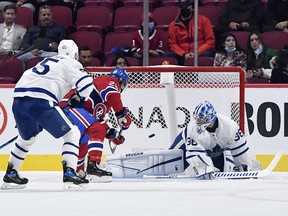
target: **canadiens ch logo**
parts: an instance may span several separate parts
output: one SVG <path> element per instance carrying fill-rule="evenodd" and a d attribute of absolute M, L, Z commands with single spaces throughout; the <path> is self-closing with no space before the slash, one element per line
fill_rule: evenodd
<path fill-rule="evenodd" d="M 8 119 L 6 110 L 3 104 L 0 102 L 0 135 L 2 134 L 6 127 L 7 123 L 7 119 Z"/>

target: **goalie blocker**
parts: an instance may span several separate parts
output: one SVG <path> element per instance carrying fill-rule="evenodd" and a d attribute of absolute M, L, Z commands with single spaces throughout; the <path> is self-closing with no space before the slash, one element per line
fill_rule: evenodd
<path fill-rule="evenodd" d="M 164 175 L 171 174 L 180 173 L 184 171 L 183 152 L 181 149 L 175 149 L 171 150 L 155 150 L 136 152 L 117 155 L 106 156 L 106 162 L 108 167 L 112 173 L 113 178 L 133 178 L 142 177 L 145 175 Z"/>

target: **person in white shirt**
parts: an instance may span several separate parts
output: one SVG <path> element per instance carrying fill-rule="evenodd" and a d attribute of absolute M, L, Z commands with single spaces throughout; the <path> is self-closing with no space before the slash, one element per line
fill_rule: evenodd
<path fill-rule="evenodd" d="M 0 57 L 3 56 L 11 56 L 18 52 L 19 52 L 21 42 L 27 30 L 23 27 L 14 23 L 15 18 L 17 14 L 17 10 L 15 4 L 11 4 L 6 6 L 5 7 L 3 11 L 4 23 L 0 24 Z"/>

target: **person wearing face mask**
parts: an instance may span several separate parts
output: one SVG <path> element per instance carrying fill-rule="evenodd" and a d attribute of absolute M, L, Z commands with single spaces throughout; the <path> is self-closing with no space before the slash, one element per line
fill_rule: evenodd
<path fill-rule="evenodd" d="M 152 13 L 150 13 L 149 16 L 149 25 L 148 23 L 149 29 L 149 56 L 161 56 L 164 54 L 163 47 L 163 34 L 155 29 L 156 23 Z M 144 26 L 143 20 L 140 24 L 140 28 L 135 32 L 134 33 L 132 37 L 132 44 L 133 56 L 137 58 L 141 61 L 142 60 L 143 52 L 143 45 L 144 33 L 143 24 Z"/>
<path fill-rule="evenodd" d="M 171 52 L 171 55 L 177 57 L 179 65 L 184 65 L 185 59 L 192 58 L 194 57 L 194 33 L 195 29 L 194 24 L 194 12 L 193 8 L 192 1 L 188 0 L 179 0 L 178 3 L 179 10 L 179 14 L 174 21 L 170 23 L 169 27 L 168 46 Z M 205 56 L 214 57 L 214 51 L 215 39 L 213 30 L 212 25 L 209 19 L 205 16 L 199 15 L 198 18 L 198 56 Z"/>
<path fill-rule="evenodd" d="M 247 52 L 247 76 L 248 82 L 267 82 L 271 77 L 271 72 L 274 66 L 272 62 L 273 62 L 273 58 L 277 55 L 276 51 L 272 49 L 267 47 L 264 45 L 261 33 L 257 32 L 251 32 L 248 37 Z"/>
<path fill-rule="evenodd" d="M 221 40 L 223 47 L 222 45 L 222 50 L 221 50 L 215 54 L 214 63 L 213 65 L 216 66 L 226 67 L 227 66 L 239 66 L 243 68 L 245 70 L 247 66 L 247 56 L 245 52 L 238 44 L 235 36 L 231 33 L 224 33 L 222 36 Z"/>

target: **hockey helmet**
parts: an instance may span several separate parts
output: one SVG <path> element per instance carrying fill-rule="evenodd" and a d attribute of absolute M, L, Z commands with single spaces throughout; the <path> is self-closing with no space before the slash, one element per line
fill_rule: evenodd
<path fill-rule="evenodd" d="M 78 47 L 74 41 L 72 40 L 65 40 L 67 39 L 63 40 L 59 43 L 58 50 L 58 54 L 61 55 L 65 55 L 70 57 L 76 60 L 78 60 Z"/>
<path fill-rule="evenodd" d="M 110 76 L 112 76 L 116 78 L 119 82 L 121 87 L 121 92 L 122 92 L 128 87 L 129 81 L 129 77 L 126 70 L 123 68 L 117 67 L 115 68 L 111 71 Z"/>
<path fill-rule="evenodd" d="M 213 106 L 210 102 L 206 101 L 202 102 L 198 105 L 196 107 L 193 113 L 193 117 L 195 121 L 196 125 L 197 131 L 199 134 L 203 132 L 208 126 L 216 120 L 217 115 L 215 110 Z"/>

